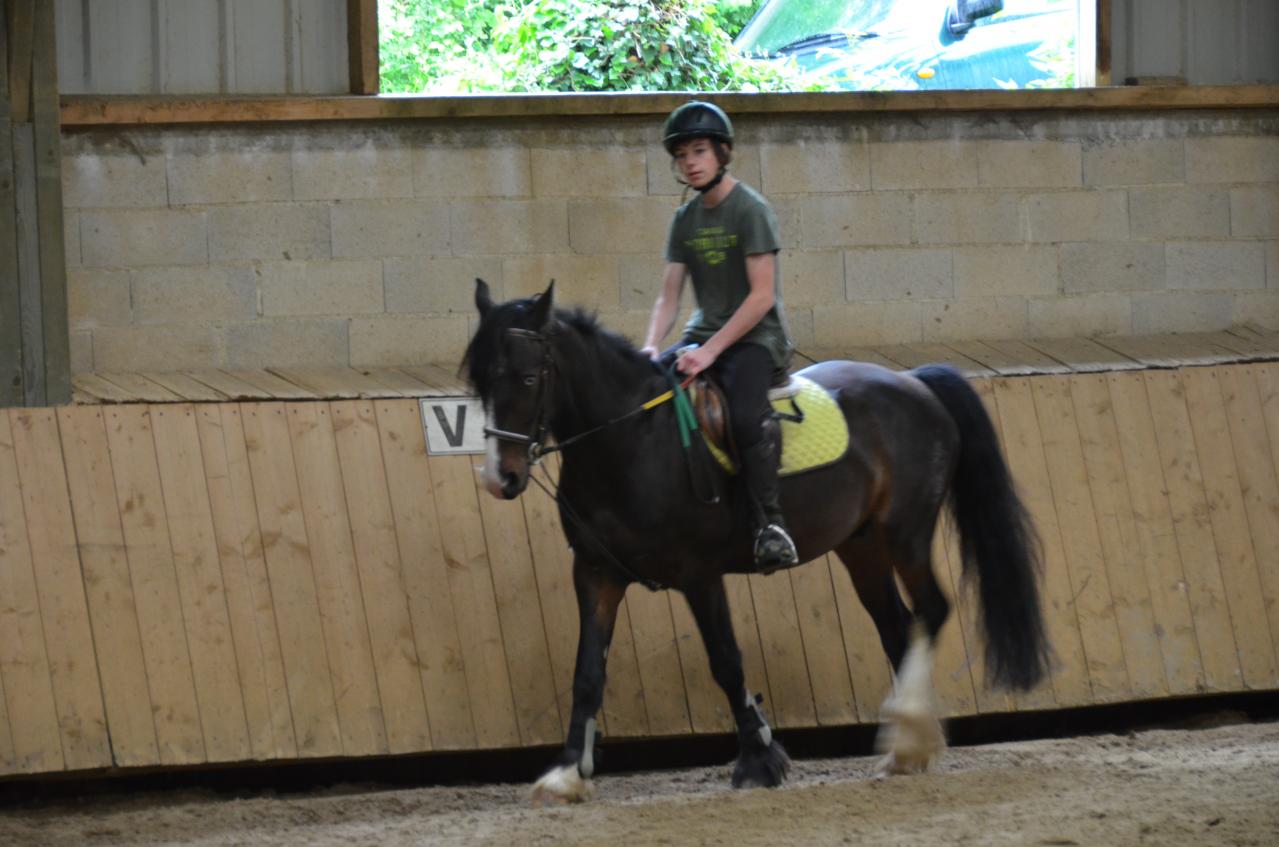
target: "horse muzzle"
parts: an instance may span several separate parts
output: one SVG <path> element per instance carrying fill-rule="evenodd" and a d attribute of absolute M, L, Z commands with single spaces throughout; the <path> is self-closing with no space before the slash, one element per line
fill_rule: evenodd
<path fill-rule="evenodd" d="M 497 490 L 493 492 L 496 496 L 509 500 L 514 499 L 521 495 L 527 487 L 528 479 L 528 473 L 518 473 L 511 471 L 506 471 L 499 474 Z"/>
<path fill-rule="evenodd" d="M 531 465 L 521 451 L 511 449 L 511 445 L 503 444 L 494 438 L 490 437 L 483 474 L 484 487 L 492 496 L 502 499 L 514 499 L 521 495 L 528 484 Z"/>

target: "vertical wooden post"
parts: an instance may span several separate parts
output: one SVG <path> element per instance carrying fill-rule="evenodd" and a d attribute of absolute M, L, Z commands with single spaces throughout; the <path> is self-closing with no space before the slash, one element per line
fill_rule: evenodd
<path fill-rule="evenodd" d="M 16 222 L 16 196 L 12 142 L 12 115 L 9 72 L 10 51 L 9 46 L 9 3 L 5 0 L 0 17 L 0 406 L 20 405 L 23 397 L 22 360 L 22 343 L 19 312 Z"/>
<path fill-rule="evenodd" d="M 379 68 L 377 6 L 376 0 L 347 0 L 349 74 L 351 94 L 379 94 Z"/>
<path fill-rule="evenodd" d="M 30 0 L 2 0 L 3 19 L 0 23 L 0 405 L 48 405 L 66 402 L 71 397 L 60 164 L 61 157 L 53 3 Z"/>
<path fill-rule="evenodd" d="M 1112 82 L 1112 55 L 1111 44 L 1112 22 L 1112 0 L 1097 0 L 1095 40 L 1095 85 L 1099 87 L 1110 86 Z"/>

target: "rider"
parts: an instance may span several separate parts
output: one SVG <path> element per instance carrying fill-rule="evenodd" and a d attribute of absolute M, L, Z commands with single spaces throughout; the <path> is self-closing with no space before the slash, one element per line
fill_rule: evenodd
<path fill-rule="evenodd" d="M 667 262 L 642 351 L 657 361 L 673 353 L 660 354 L 658 346 L 673 326 L 686 276 L 691 276 L 698 306 L 675 349 L 698 344 L 679 358 L 677 369 L 690 376 L 708 369 L 716 376 L 727 397 L 742 475 L 754 507 L 757 526 L 754 548 L 756 568 L 765 572 L 797 562 L 798 556 L 779 507 L 778 458 L 772 440 L 765 437 L 763 423 L 771 410 L 766 394 L 775 377 L 784 376 L 793 347 L 785 324 L 777 253 L 780 246 L 776 216 L 763 196 L 727 171 L 732 156 L 733 132 L 729 117 L 714 104 L 692 100 L 671 112 L 664 125 L 663 139 L 678 180 L 699 193 L 675 212 L 666 249 Z"/>

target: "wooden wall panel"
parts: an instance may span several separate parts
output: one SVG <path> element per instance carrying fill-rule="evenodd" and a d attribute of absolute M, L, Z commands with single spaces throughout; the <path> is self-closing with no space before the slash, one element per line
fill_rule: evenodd
<path fill-rule="evenodd" d="M 1228 84 L 1279 79 L 1279 45 L 1273 35 L 1279 30 L 1279 7 L 1270 0 L 1112 0 L 1113 83 L 1120 84 L 1128 77 L 1182 76 L 1191 85 Z"/>
<path fill-rule="evenodd" d="M 529 541 L 524 506 L 521 502 L 497 500 L 481 490 L 477 491 L 494 583 L 494 588 L 521 743 L 525 745 L 557 743 L 564 737 L 551 667 Z"/>
<path fill-rule="evenodd" d="M 1093 702 L 1111 702 L 1128 698 L 1131 692 L 1120 639 L 1078 433 L 1068 377 L 1051 376 L 1032 381 L 1032 386 L 1056 520 L 1070 580 Z"/>
<path fill-rule="evenodd" d="M 845 564 L 835 553 L 828 556 L 845 655 L 859 722 L 874 723 L 878 718 L 880 706 L 892 691 L 892 671 L 872 620 L 859 600 Z"/>
<path fill-rule="evenodd" d="M 547 658 L 550 664 L 550 680 L 562 732 L 567 729 L 571 716 L 572 682 L 575 667 L 579 613 L 573 590 L 572 567 L 572 553 L 563 535 L 555 502 L 540 486 L 532 484 L 521 499 L 527 529 L 535 591 L 546 637 Z M 544 458 L 545 464 L 558 470 L 558 456 Z M 551 472 L 543 470 L 538 472 L 540 476 Z"/>
<path fill-rule="evenodd" d="M 1029 378 L 1019 377 L 996 381 L 995 391 L 1007 460 L 1027 508 L 1036 524 L 1043 550 L 1044 576 L 1042 586 L 1045 629 L 1056 653 L 1057 661 L 1052 669 L 1051 682 L 1017 697 L 1020 707 L 1048 708 L 1055 704 L 1061 706 L 1082 705 L 1092 700 L 1082 639 L 1080 635 L 1068 563 L 1066 558 L 1043 450 L 1043 444 Z"/>
<path fill-rule="evenodd" d="M 34 562 L 27 529 L 21 482 L 19 478 L 10 415 L 0 411 L 0 611 L 0 673 L 12 743 L 12 752 L 8 758 L 7 773 L 34 773 L 59 771 L 65 768 L 44 628 L 37 592 Z"/>
<path fill-rule="evenodd" d="M 87 12 L 81 24 L 88 45 L 86 75 L 92 90 L 104 93 L 137 93 L 153 91 L 156 57 L 153 48 L 153 15 L 155 0 L 116 0 L 116 2 L 80 4 Z M 66 93 L 73 93 L 75 88 L 66 88 Z"/>
<path fill-rule="evenodd" d="M 471 456 L 432 456 L 429 461 L 435 501 L 440 520 L 440 537 L 454 607 L 460 621 L 459 632 L 478 743 L 487 748 L 519 745 L 519 733 L 489 558 L 486 546 Z"/>
<path fill-rule="evenodd" d="M 641 679 L 636 640 L 633 632 L 628 601 L 624 600 L 620 605 L 616 619 L 614 633 L 607 660 L 605 692 L 603 705 L 604 727 L 610 736 L 641 736 L 650 734 L 646 698 Z"/>
<path fill-rule="evenodd" d="M 1252 367 L 1257 384 L 1259 399 L 1268 445 L 1262 444 L 1260 434 L 1256 435 L 1258 453 L 1264 453 L 1267 445 L 1275 474 L 1279 478 L 1279 364 L 1271 363 Z M 1274 615 L 1279 610 L 1279 557 L 1273 547 L 1269 555 L 1263 556 L 1259 561 L 1262 582 L 1267 607 L 1271 612 L 1271 639 L 1279 639 L 1279 627 L 1274 620 Z M 1269 506 L 1273 513 L 1276 501 L 1271 499 Z M 1279 651 L 1279 641 L 1276 641 L 1276 650 Z"/>
<path fill-rule="evenodd" d="M 1140 390 L 1142 375 L 1108 374 L 1107 378 L 1128 486 L 1137 550 L 1151 600 L 1166 678 L 1171 694 L 1189 694 L 1204 689 L 1203 672 L 1191 609 L 1184 589 L 1185 579 L 1175 533 L 1167 531 L 1171 526 L 1171 512 L 1154 430 L 1154 425 L 1146 393 Z"/>
<path fill-rule="evenodd" d="M 247 454 L 253 483 L 264 556 L 279 633 L 282 658 L 299 758 L 342 755 L 343 750 L 341 733 L 308 543 L 284 403 L 253 403 L 240 406 Z"/>
<path fill-rule="evenodd" d="M 1156 631 L 1154 611 L 1144 572 L 1138 565 L 1140 561 L 1134 518 L 1107 379 L 1103 373 L 1070 377 L 1072 398 L 1092 497 L 1129 680 L 1135 697 L 1154 697 L 1168 694 L 1168 684 Z"/>
<path fill-rule="evenodd" d="M 379 706 L 367 618 L 361 598 L 361 589 L 352 543 L 349 506 L 346 502 L 328 403 L 291 403 L 286 406 L 286 418 L 293 451 L 309 553 L 342 738 L 343 752 L 347 755 L 366 755 L 388 752 L 385 725 Z"/>
<path fill-rule="evenodd" d="M 105 411 L 109 447 L 115 482 L 115 502 L 121 517 L 126 552 L 130 568 L 155 721 L 161 764 L 189 764 L 207 761 L 194 675 L 183 618 L 183 605 L 174 563 L 152 431 L 150 411 L 146 406 L 118 406 Z"/>
<path fill-rule="evenodd" d="M 151 418 L 173 557 L 182 604 L 182 615 L 199 704 L 206 754 L 211 761 L 233 761 L 251 758 L 251 749 L 220 561 L 215 535 L 194 409 L 190 404 L 175 404 L 153 408 Z"/>
<path fill-rule="evenodd" d="M 416 402 L 381 401 L 376 404 L 377 421 L 405 587 L 408 597 L 422 685 L 429 718 L 432 744 L 435 749 L 469 749 L 478 745 L 457 618 L 452 600 L 434 498 L 434 489 Z"/>
<path fill-rule="evenodd" d="M 693 733 L 731 732 L 735 730 L 732 714 L 727 700 L 714 680 L 709 667 L 709 659 L 691 610 L 683 595 L 672 595 L 671 600 L 672 618 L 688 702 L 689 716 Z"/>
<path fill-rule="evenodd" d="M 169 94 L 194 94 L 215 91 L 229 91 L 224 59 L 222 27 L 226 12 L 226 0 L 162 0 L 156 6 L 155 16 L 157 28 L 156 37 L 140 47 L 140 52 L 156 51 L 156 77 L 147 81 L 153 90 Z M 113 56 L 100 57 L 98 65 L 104 60 L 113 61 Z"/>
<path fill-rule="evenodd" d="M 274 603 L 263 553 L 263 544 L 240 409 L 236 404 L 208 404 L 197 407 L 197 419 L 202 455 L 226 597 L 252 754 L 255 759 L 292 758 L 298 755 Z"/>
<path fill-rule="evenodd" d="M 847 724 L 857 722 L 856 704 L 843 643 L 829 560 L 824 556 L 824 561 L 789 572 L 794 595 L 812 692 L 816 721 L 819 726 Z"/>
<path fill-rule="evenodd" d="M 88 3 L 78 0 L 55 0 L 58 35 L 57 70 L 63 82 L 63 94 L 250 94 L 344 94 L 350 92 L 347 34 L 348 0 L 117 0 Z"/>
<path fill-rule="evenodd" d="M 1154 419 L 1158 445 L 1172 512 L 1172 520 L 1186 576 L 1186 590 L 1193 615 L 1206 687 L 1212 691 L 1238 687 L 1240 672 L 1235 637 L 1222 578 L 1207 498 L 1183 386 L 1176 371 L 1163 371 L 1145 374 L 1146 388 Z"/>
<path fill-rule="evenodd" d="M 96 662 L 62 453 L 54 411 L 46 409 L 9 411 L 13 447 L 20 484 L 39 609 L 65 768 L 72 770 L 107 766 L 112 762 L 98 667 Z"/>
<path fill-rule="evenodd" d="M 0 672 L 0 773 L 12 773 L 17 771 L 17 759 L 12 732 L 9 722 L 8 710 L 4 690 L 3 674 Z"/>
<path fill-rule="evenodd" d="M 1222 368 L 1214 370 L 1220 380 L 1245 510 L 1257 568 L 1261 601 L 1266 610 L 1268 627 L 1273 652 L 1279 653 L 1279 483 L 1271 457 L 1271 444 L 1265 428 L 1260 394 L 1252 367 Z"/>
<path fill-rule="evenodd" d="M 933 678 L 943 714 L 947 716 L 976 713 L 977 708 L 970 663 L 968 659 L 962 625 L 957 614 L 952 614 L 939 634 L 935 655 Z M 947 534 L 939 532 L 934 535 L 932 547 L 932 568 L 939 586 L 948 599 L 958 595 L 950 572 Z M 910 604 L 910 596 L 903 591 L 903 598 Z"/>
<path fill-rule="evenodd" d="M 417 752 L 431 748 L 429 722 L 421 677 L 418 671 L 417 645 L 406 592 L 375 413 L 370 401 L 331 403 L 331 410 L 359 580 L 358 593 L 367 622 L 377 685 L 376 694 L 385 723 L 388 750 L 393 753 Z"/>
<path fill-rule="evenodd" d="M 1198 454 L 1201 461 L 1225 594 L 1235 631 L 1239 664 L 1245 687 L 1257 689 L 1271 688 L 1278 682 L 1274 647 L 1271 641 L 1254 544 L 1243 499 L 1225 404 L 1216 368 L 1193 368 L 1182 374 Z"/>
<path fill-rule="evenodd" d="M 160 760 L 142 640 L 119 510 L 116 506 L 114 480 L 101 407 L 61 407 L 57 413 L 82 569 L 114 758 L 122 766 L 150 764 Z"/>
<path fill-rule="evenodd" d="M 630 586 L 626 600 L 645 710 L 650 734 L 658 736 L 687 734 L 691 729 L 679 651 L 677 647 L 668 592 L 651 592 L 641 586 Z"/>
<path fill-rule="evenodd" d="M 769 696 L 765 705 L 773 723 L 779 727 L 813 726 L 816 720 L 812 691 L 791 582 L 783 575 L 775 574 L 771 576 L 752 575 L 748 577 L 768 681 Z"/>
<path fill-rule="evenodd" d="M 492 500 L 478 485 L 472 456 L 427 456 L 416 399 L 87 407 L 0 413 L 0 773 L 40 773 L 108 766 L 132 767 L 558 744 L 568 721 L 578 624 L 569 552 L 551 498 L 535 488 L 514 504 Z M 944 713 L 958 715 L 1105 703 L 1165 695 L 1279 688 L 1276 648 L 1279 539 L 1279 367 L 1259 364 L 1171 370 L 984 379 L 974 383 L 1003 436 L 1008 460 L 1045 543 L 1045 611 L 1057 658 L 1049 684 L 1016 698 L 986 688 L 977 601 L 963 578 L 954 529 L 942 521 L 933 549 L 935 573 L 956 608 L 938 646 L 934 679 Z M 879 638 L 840 562 L 830 556 L 789 574 L 726 580 L 749 688 L 762 693 L 775 726 L 799 728 L 874 721 L 893 681 Z M 613 738 L 731 732 L 731 712 L 709 672 L 693 619 L 683 599 L 634 587 L 622 605 L 610 657 L 602 726 Z"/>

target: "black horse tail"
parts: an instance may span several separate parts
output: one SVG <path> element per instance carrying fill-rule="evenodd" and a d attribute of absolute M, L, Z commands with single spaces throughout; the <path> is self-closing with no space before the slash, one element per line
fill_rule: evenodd
<path fill-rule="evenodd" d="M 959 532 L 964 576 L 977 575 L 988 682 L 1027 691 L 1039 683 L 1047 672 L 1051 653 L 1044 627 L 1037 584 L 1041 569 L 1039 541 L 1029 514 L 1019 498 L 1000 449 L 995 430 L 978 394 L 958 372 L 948 366 L 928 365 L 910 372 L 936 395 L 959 428 L 960 448 L 948 499 L 950 511 Z"/>

